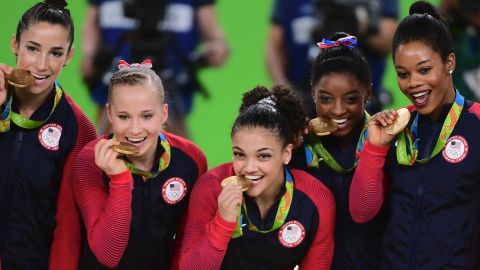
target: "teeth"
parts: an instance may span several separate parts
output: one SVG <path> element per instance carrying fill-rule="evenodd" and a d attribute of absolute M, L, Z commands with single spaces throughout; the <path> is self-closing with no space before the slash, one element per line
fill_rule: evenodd
<path fill-rule="evenodd" d="M 127 138 L 128 141 L 132 143 L 138 143 L 144 140 L 146 138 L 144 137 L 142 138 Z"/>
<path fill-rule="evenodd" d="M 263 176 L 249 176 L 245 175 L 245 178 L 251 180 L 252 180 L 254 181 L 259 179 Z"/>
<path fill-rule="evenodd" d="M 330 119 L 337 124 L 341 124 L 345 123 L 348 119 Z"/>
<path fill-rule="evenodd" d="M 41 80 L 46 78 L 49 76 L 43 76 L 32 73 L 33 77 L 37 80 Z"/>
<path fill-rule="evenodd" d="M 414 94 L 411 95 L 416 98 L 417 98 L 422 96 L 428 94 L 428 91 L 425 91 L 420 93 Z"/>

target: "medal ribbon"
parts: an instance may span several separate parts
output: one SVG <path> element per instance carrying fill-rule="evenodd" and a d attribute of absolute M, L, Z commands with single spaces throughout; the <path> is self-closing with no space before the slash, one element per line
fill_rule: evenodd
<path fill-rule="evenodd" d="M 0 119 L 0 133 L 7 132 L 10 128 L 11 122 L 22 128 L 27 129 L 33 129 L 38 127 L 48 121 L 58 104 L 62 97 L 63 92 L 59 84 L 55 81 L 55 93 L 54 102 L 52 108 L 48 117 L 43 121 L 32 120 L 22 115 L 12 111 L 11 106 L 12 106 L 13 96 L 10 96 Z"/>
<path fill-rule="evenodd" d="M 357 144 L 356 151 L 356 159 L 353 166 L 349 169 L 345 169 L 339 165 L 336 161 L 328 151 L 323 145 L 321 141 L 320 137 L 313 134 L 307 137 L 307 143 L 305 144 L 305 148 L 307 163 L 307 167 L 319 169 L 321 160 L 325 162 L 327 166 L 337 173 L 346 174 L 350 172 L 358 165 L 359 155 L 367 138 L 368 123 L 370 116 L 365 110 L 364 124 Z"/>
<path fill-rule="evenodd" d="M 157 176 L 164 170 L 168 167 L 171 159 L 171 148 L 165 136 L 161 133 L 159 135 L 161 145 L 164 149 L 164 151 L 159 160 L 158 169 L 158 171 L 152 172 L 147 172 L 135 167 L 134 165 L 129 162 L 125 160 L 126 165 L 132 174 L 136 174 L 142 176 L 145 180 L 153 178 Z"/>
<path fill-rule="evenodd" d="M 239 209 L 237 221 L 237 225 L 233 233 L 232 238 L 242 237 L 243 233 L 242 226 L 243 217 L 244 215 L 249 225 L 248 229 L 255 232 L 264 233 L 268 233 L 273 231 L 277 229 L 283 225 L 288 215 L 290 209 L 293 196 L 294 185 L 292 175 L 285 169 L 285 176 L 286 180 L 285 183 L 286 191 L 280 200 L 274 222 L 272 226 L 269 230 L 259 230 L 251 221 L 248 216 L 245 200 L 243 200 L 242 207 L 239 207 Z M 245 214 L 242 214 L 242 208 Z"/>
<path fill-rule="evenodd" d="M 418 122 L 419 115 L 418 112 L 409 130 L 407 127 L 398 135 L 396 154 L 398 163 L 404 165 L 412 165 L 416 162 L 421 163 L 426 163 L 435 156 L 443 149 L 455 126 L 458 121 L 464 105 L 464 97 L 456 90 L 455 102 L 453 104 L 445 119 L 441 130 L 435 146 L 430 156 L 423 159 L 417 159 L 418 155 Z"/>

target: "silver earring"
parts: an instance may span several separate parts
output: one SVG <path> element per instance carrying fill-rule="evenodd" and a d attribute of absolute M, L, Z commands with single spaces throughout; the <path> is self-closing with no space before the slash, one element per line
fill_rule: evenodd
<path fill-rule="evenodd" d="M 450 71 L 449 69 L 449 74 L 452 75 L 454 70 L 452 68 Z"/>

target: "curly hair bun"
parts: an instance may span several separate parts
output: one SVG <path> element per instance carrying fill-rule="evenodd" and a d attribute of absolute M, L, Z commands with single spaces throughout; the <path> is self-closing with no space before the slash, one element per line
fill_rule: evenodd
<path fill-rule="evenodd" d="M 417 14 L 428 14 L 437 19 L 439 19 L 441 18 L 435 7 L 430 3 L 425 1 L 419 1 L 414 3 L 410 6 L 409 13 L 410 15 Z"/>
<path fill-rule="evenodd" d="M 66 8 L 68 4 L 65 0 L 44 0 L 45 3 L 48 4 L 63 8 Z"/>

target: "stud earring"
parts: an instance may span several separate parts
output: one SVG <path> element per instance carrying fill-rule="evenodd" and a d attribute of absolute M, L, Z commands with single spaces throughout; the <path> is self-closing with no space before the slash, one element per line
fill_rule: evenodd
<path fill-rule="evenodd" d="M 450 71 L 449 69 L 449 74 L 452 75 L 454 70 L 452 68 Z"/>

